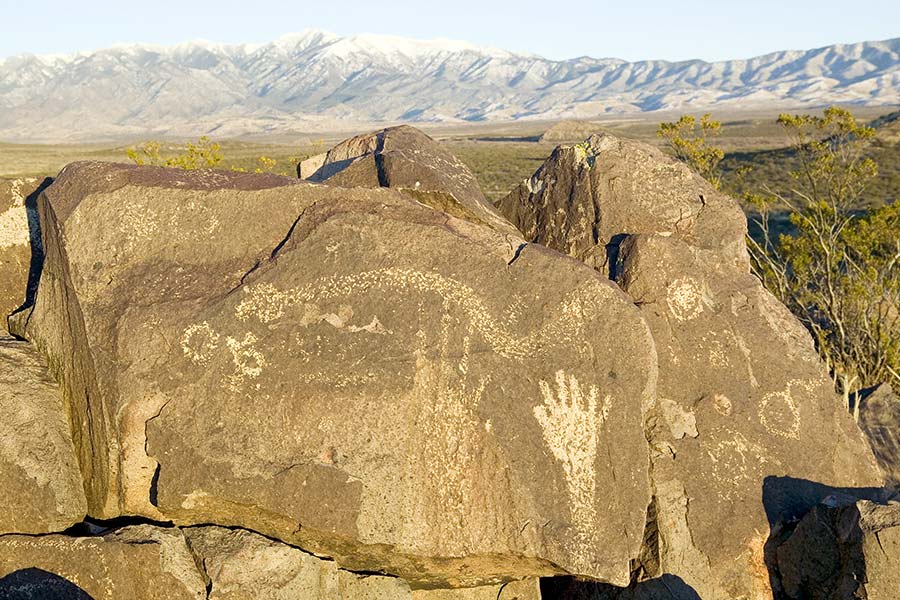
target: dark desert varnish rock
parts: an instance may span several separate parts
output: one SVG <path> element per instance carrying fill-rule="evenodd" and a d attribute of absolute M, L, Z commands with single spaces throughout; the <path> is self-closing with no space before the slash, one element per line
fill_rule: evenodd
<path fill-rule="evenodd" d="M 333 148 L 320 161 L 316 156 L 312 161 L 320 166 L 307 178 L 311 181 L 346 187 L 386 187 L 404 190 L 420 202 L 451 215 L 486 225 L 515 239 L 519 239 L 519 233 L 509 222 L 502 218 L 481 191 L 474 175 L 468 167 L 425 133 L 413 127 L 404 125 L 385 129 L 345 140 Z"/>
<path fill-rule="evenodd" d="M 760 598 L 772 595 L 764 551 L 772 525 L 801 516 L 820 500 L 828 486 L 861 487 L 881 484 L 870 450 L 838 397 L 805 329 L 750 273 L 745 244 L 746 222 L 737 204 L 683 165 L 646 145 L 601 134 L 575 146 L 562 147 L 529 179 L 500 203 L 501 212 L 521 229 L 527 239 L 573 255 L 613 278 L 640 308 L 652 332 L 659 360 L 658 396 L 645 425 L 651 448 L 651 478 L 654 497 L 648 520 L 648 539 L 636 570 L 636 580 L 671 574 L 702 598 Z M 659 585 L 636 586 L 623 597 L 651 598 Z"/>
<path fill-rule="evenodd" d="M 17 321 L 19 334 L 35 342 L 60 378 L 75 430 L 77 452 L 87 485 L 89 514 L 102 519 L 131 514 L 183 524 L 214 524 L 250 529 L 335 559 L 341 567 L 401 575 L 415 587 L 488 585 L 526 576 L 573 573 L 625 585 L 641 545 L 650 495 L 644 411 L 655 402 L 656 360 L 653 342 L 638 309 L 613 283 L 583 264 L 485 225 L 432 208 L 397 190 L 322 186 L 281 178 L 207 171 L 194 172 L 82 162 L 67 167 L 38 200 L 47 255 L 34 310 Z"/>

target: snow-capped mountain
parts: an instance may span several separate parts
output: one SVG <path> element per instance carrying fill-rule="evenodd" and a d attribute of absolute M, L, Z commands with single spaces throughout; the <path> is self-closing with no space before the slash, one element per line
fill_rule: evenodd
<path fill-rule="evenodd" d="M 373 35 L 342 37 L 322 31 L 303 31 L 263 45 L 234 45 L 194 42 L 168 47 L 141 45 L 123 46 L 68 56 L 15 56 L 0 61 L 0 140 L 41 140 L 104 137 L 118 135 L 238 135 L 248 133 L 337 129 L 349 123 L 411 121 L 449 122 L 524 119 L 588 118 L 613 113 L 679 109 L 817 106 L 835 102 L 869 105 L 900 104 L 900 39 L 833 46 L 807 51 L 784 51 L 749 59 L 709 63 L 700 60 L 677 62 L 582 58 L 561 61 L 447 40 L 424 41 Z"/>

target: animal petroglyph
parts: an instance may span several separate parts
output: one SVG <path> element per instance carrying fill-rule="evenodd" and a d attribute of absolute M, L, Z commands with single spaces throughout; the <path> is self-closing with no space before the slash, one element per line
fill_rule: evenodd
<path fill-rule="evenodd" d="M 253 318 L 266 325 L 283 317 L 288 309 L 294 306 L 323 301 L 380 290 L 393 293 L 432 293 L 463 311 L 470 321 L 472 329 L 482 335 L 496 353 L 505 358 L 520 360 L 534 355 L 547 339 L 569 339 L 579 334 L 586 323 L 597 316 L 604 303 L 614 292 L 605 286 L 593 282 L 584 285 L 568 294 L 543 328 L 521 337 L 513 335 L 504 324 L 494 318 L 482 300 L 471 287 L 436 273 L 427 273 L 409 269 L 388 268 L 347 275 L 327 277 L 302 287 L 289 290 L 280 290 L 266 283 L 245 288 L 246 297 L 236 306 L 235 313 L 238 319 L 245 322 Z"/>
<path fill-rule="evenodd" d="M 598 388 L 593 385 L 584 390 L 576 377 L 559 370 L 556 374 L 556 387 L 555 392 L 547 381 L 540 380 L 539 386 L 543 399 L 543 404 L 533 407 L 533 413 L 542 429 L 544 440 L 555 458 L 562 463 L 574 519 L 578 525 L 577 532 L 578 542 L 583 551 L 588 551 L 592 541 L 592 530 L 597 518 L 595 506 L 596 484 L 596 474 L 595 463 L 597 455 L 600 430 L 610 414 L 611 397 L 607 395 L 601 401 Z"/>
<path fill-rule="evenodd" d="M 348 275 L 326 277 L 299 288 L 282 290 L 266 282 L 244 288 L 245 297 L 235 306 L 235 316 L 242 322 L 256 321 L 267 326 L 285 317 L 287 311 L 299 308 L 304 312 L 299 318 L 302 323 L 324 321 L 353 333 L 388 334 L 392 331 L 376 318 L 367 325 L 348 326 L 347 317 L 324 319 L 317 303 L 375 292 L 398 294 L 436 294 L 446 306 L 461 310 L 472 333 L 476 332 L 489 343 L 493 352 L 504 358 L 520 361 L 533 356 L 547 345 L 547 341 L 566 340 L 579 337 L 587 323 L 599 316 L 603 306 L 614 293 L 610 288 L 593 282 L 585 284 L 568 293 L 542 327 L 520 336 L 512 333 L 503 321 L 494 317 L 481 298 L 469 286 L 436 273 L 426 273 L 408 269 L 388 268 Z M 249 342 L 237 342 L 252 335 L 249 330 L 228 336 L 227 346 L 235 355 L 236 372 L 228 379 L 229 387 L 234 388 L 245 380 L 259 377 L 267 362 L 263 354 L 255 350 L 256 338 Z M 215 331 L 205 322 L 184 328 L 181 341 L 184 353 L 196 364 L 206 364 L 226 334 Z M 252 360 L 248 362 L 238 355 L 242 353 Z M 513 304 L 520 301 L 514 297 Z"/>

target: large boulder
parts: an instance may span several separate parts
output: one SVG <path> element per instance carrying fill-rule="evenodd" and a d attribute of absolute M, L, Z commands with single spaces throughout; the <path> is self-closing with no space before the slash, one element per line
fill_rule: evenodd
<path fill-rule="evenodd" d="M 20 600 L 46 600 L 50 599 L 83 600 L 113 598 L 126 598 L 136 600 L 206 600 L 206 584 L 180 532 L 176 529 L 164 529 L 146 525 L 139 525 L 112 531 L 100 536 L 76 536 L 56 535 L 34 536 L 10 535 L 0 536 L 0 598 Z"/>
<path fill-rule="evenodd" d="M 772 524 L 800 517 L 822 498 L 828 486 L 881 485 L 873 457 L 838 397 L 805 329 L 750 273 L 744 242 L 746 223 L 737 205 L 684 166 L 639 143 L 599 135 L 575 147 L 559 147 L 534 177 L 500 203 L 504 214 L 520 226 L 529 240 L 546 243 L 610 274 L 641 309 L 651 329 L 658 352 L 659 372 L 656 403 L 647 413 L 646 429 L 651 445 L 651 478 L 654 492 L 645 547 L 634 573 L 637 580 L 668 574 L 679 577 L 690 593 L 705 598 L 763 598 L 771 596 L 765 550 Z M 656 586 L 644 585 L 629 592 L 636 597 L 654 597 Z"/>
<path fill-rule="evenodd" d="M 518 239 L 518 231 L 500 215 L 483 194 L 474 175 L 468 167 L 426 134 L 413 127 L 405 125 L 385 129 L 345 140 L 327 152 L 325 156 L 313 157 L 300 167 L 301 176 L 318 163 L 317 169 L 307 180 L 345 187 L 389 187 L 403 190 L 422 203 L 449 214 L 484 224 Z"/>
<path fill-rule="evenodd" d="M 86 502 L 66 413 L 58 386 L 50 377 L 41 357 L 25 343 L 0 337 L 0 499 L 0 534 L 9 533 L 36 534 L 61 531 L 82 520 L 86 512 Z"/>
<path fill-rule="evenodd" d="M 422 205 L 397 190 L 329 187 L 250 175 L 79 163 L 67 167 L 39 199 L 47 256 L 34 310 L 17 325 L 47 355 L 62 384 L 72 418 L 92 516 L 140 515 L 187 525 L 213 523 L 250 529 L 335 559 L 342 568 L 399 574 L 417 587 L 475 586 L 542 574 L 571 573 L 624 584 L 640 548 L 650 496 L 643 412 L 654 399 L 655 347 L 639 311 L 611 282 L 582 264 L 538 246 L 509 245 L 509 236 Z"/>
<path fill-rule="evenodd" d="M 859 419 L 859 425 L 866 437 L 871 447 L 888 484 L 895 486 L 900 486 L 900 396 L 894 390 L 890 384 L 882 384 L 860 402 Z"/>
<path fill-rule="evenodd" d="M 322 559 L 296 548 L 245 530 L 235 530 L 209 526 L 186 528 L 185 533 L 192 551 L 199 559 L 210 582 L 208 600 L 238 600 L 248 598 L 299 598 L 315 600 L 541 600 L 537 579 L 518 581 L 499 585 L 453 589 L 413 590 L 404 579 L 368 573 L 360 574 L 341 569 L 332 561 Z"/>
<path fill-rule="evenodd" d="M 737 204 L 684 165 L 651 146 L 603 134 L 592 136 L 581 144 L 557 147 L 549 158 L 533 175 L 500 201 L 498 208 L 524 235 L 527 241 L 537 243 L 562 251 L 600 270 L 606 270 L 616 259 L 618 242 L 624 234 L 653 233 L 682 240 L 700 249 L 713 252 L 719 261 L 744 269 L 748 263 L 745 241 L 746 220 Z"/>
<path fill-rule="evenodd" d="M 879 504 L 866 500 L 844 503 L 833 497 L 831 501 L 816 506 L 800 521 L 786 542 L 777 548 L 777 563 L 784 598 L 795 600 L 852 600 L 863 598 L 874 600 L 900 598 L 900 503 Z"/>
<path fill-rule="evenodd" d="M 30 297 L 29 291 L 30 274 L 37 275 L 34 271 L 42 258 L 40 233 L 36 216 L 35 201 L 38 191 L 49 184 L 49 180 L 42 181 L 37 179 L 0 179 L 0 331 L 6 331 L 6 317 L 22 306 Z M 36 284 L 36 278 L 32 277 L 31 283 Z"/>

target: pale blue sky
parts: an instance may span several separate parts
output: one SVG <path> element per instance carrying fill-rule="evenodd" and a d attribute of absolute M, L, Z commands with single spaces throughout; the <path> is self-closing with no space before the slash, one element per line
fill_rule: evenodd
<path fill-rule="evenodd" d="M 557 59 L 588 55 L 596 57 L 613 56 L 631 60 L 656 58 L 672 60 L 744 58 L 781 49 L 804 49 L 837 43 L 900 37 L 900 0 L 751 0 L 744 2 L 728 0 L 522 0 L 500 3 L 487 0 L 444 0 L 435 4 L 424 0 L 143 0 L 0 0 L 0 57 L 23 53 L 66 53 L 100 48 L 119 43 L 175 43 L 199 38 L 220 42 L 265 42 L 284 34 L 314 27 L 341 34 L 374 33 L 423 38 L 443 37 L 538 54 Z"/>

